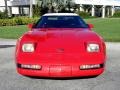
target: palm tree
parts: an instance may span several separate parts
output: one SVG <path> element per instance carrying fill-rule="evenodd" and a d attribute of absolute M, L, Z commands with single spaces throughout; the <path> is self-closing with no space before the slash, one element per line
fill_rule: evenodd
<path fill-rule="evenodd" d="M 7 0 L 4 0 L 5 6 L 5 16 L 7 19 L 8 15 L 8 9 Z"/>

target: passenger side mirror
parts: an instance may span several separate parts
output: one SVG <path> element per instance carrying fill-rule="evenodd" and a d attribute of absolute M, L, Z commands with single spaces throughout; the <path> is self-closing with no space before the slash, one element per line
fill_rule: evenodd
<path fill-rule="evenodd" d="M 30 29 L 32 29 L 34 25 L 33 24 L 29 24 L 26 26 Z"/>
<path fill-rule="evenodd" d="M 94 28 L 94 25 L 92 24 L 88 24 L 89 29 L 90 28 Z"/>

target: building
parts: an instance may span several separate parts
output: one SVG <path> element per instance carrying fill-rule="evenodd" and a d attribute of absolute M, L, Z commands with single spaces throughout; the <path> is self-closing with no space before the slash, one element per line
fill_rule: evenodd
<path fill-rule="evenodd" d="M 106 13 L 109 17 L 111 11 L 111 17 L 113 15 L 115 11 L 115 7 L 118 6 L 120 6 L 120 0 L 74 0 L 75 4 L 81 5 L 80 6 L 80 10 L 82 11 L 83 10 L 82 7 L 84 5 L 91 5 L 91 15 L 94 16 L 95 16 L 95 10 L 96 6 L 101 6 L 101 7 L 100 10 L 101 8 L 102 17 L 103 19 L 106 15 Z M 108 11 L 107 12 L 107 13 L 104 12 Z"/>
<path fill-rule="evenodd" d="M 97 12 L 96 9 L 99 5 L 99 9 L 97 9 L 101 14 L 101 15 L 103 19 L 106 15 L 108 16 L 113 15 L 115 11 L 115 7 L 118 6 L 120 6 L 120 0 L 32 0 L 32 4 L 35 5 L 37 3 L 38 3 L 43 6 L 47 5 L 48 3 L 52 3 L 52 5 L 60 4 L 64 5 L 68 2 L 71 2 L 79 6 L 79 10 L 82 11 L 84 11 L 83 6 L 85 5 L 89 5 L 90 7 L 90 11 L 92 16 L 95 16 L 96 12 Z M 30 13 L 30 0 L 7 0 L 8 9 L 9 15 L 29 15 Z M 5 4 L 4 0 L 0 0 L 0 11 L 4 11 L 5 9 Z"/>
<path fill-rule="evenodd" d="M 22 14 L 26 15 L 29 15 L 30 13 L 30 0 L 7 0 L 7 4 L 8 14 L 11 15 L 24 15 Z M 5 11 L 5 4 L 4 0 L 0 0 L 0 11 L 3 11 L 1 12 Z M 36 0 L 32 0 L 32 3 L 33 5 L 36 4 Z"/>
<path fill-rule="evenodd" d="M 4 11 L 5 9 L 5 4 L 4 0 L 0 0 L 0 11 Z M 11 6 L 10 0 L 8 1 L 7 2 L 8 6 Z"/>

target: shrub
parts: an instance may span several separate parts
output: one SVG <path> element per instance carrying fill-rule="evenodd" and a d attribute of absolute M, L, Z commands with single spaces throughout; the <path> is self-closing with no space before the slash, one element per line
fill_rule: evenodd
<path fill-rule="evenodd" d="M 23 25 L 22 17 L 16 17 L 12 19 L 18 24 L 16 25 Z"/>
<path fill-rule="evenodd" d="M 0 11 L 0 19 L 2 19 L 4 15 L 4 13 Z"/>
<path fill-rule="evenodd" d="M 80 17 L 85 18 L 89 18 L 90 16 L 90 14 L 86 12 L 80 11 L 77 12 L 77 13 Z"/>
<path fill-rule="evenodd" d="M 113 16 L 114 17 L 120 17 L 120 11 L 116 11 Z"/>
<path fill-rule="evenodd" d="M 3 19 L 8 18 L 8 15 L 6 11 L 2 12 L 0 10 L 0 19 Z"/>
<path fill-rule="evenodd" d="M 39 19 L 38 18 L 34 18 L 24 17 L 14 17 L 16 18 L 8 19 L 0 19 L 0 26 L 8 26 L 21 25 L 25 25 L 31 23 L 37 23 L 35 22 Z"/>
<path fill-rule="evenodd" d="M 18 25 L 25 25 L 31 23 L 35 23 L 38 19 L 39 18 L 35 18 L 23 17 L 15 17 L 17 18 L 13 18 L 17 24 Z"/>
<path fill-rule="evenodd" d="M 0 19 L 0 26 L 13 26 L 18 24 L 12 19 Z"/>

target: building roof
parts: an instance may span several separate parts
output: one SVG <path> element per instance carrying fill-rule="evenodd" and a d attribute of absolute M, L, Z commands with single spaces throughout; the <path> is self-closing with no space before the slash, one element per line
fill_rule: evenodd
<path fill-rule="evenodd" d="M 120 0 L 72 0 L 77 4 L 82 4 L 95 5 L 100 5 L 113 6 L 120 6 Z"/>
<path fill-rule="evenodd" d="M 42 15 L 44 16 L 79 16 L 77 14 L 73 13 L 48 13 L 46 14 Z"/>

